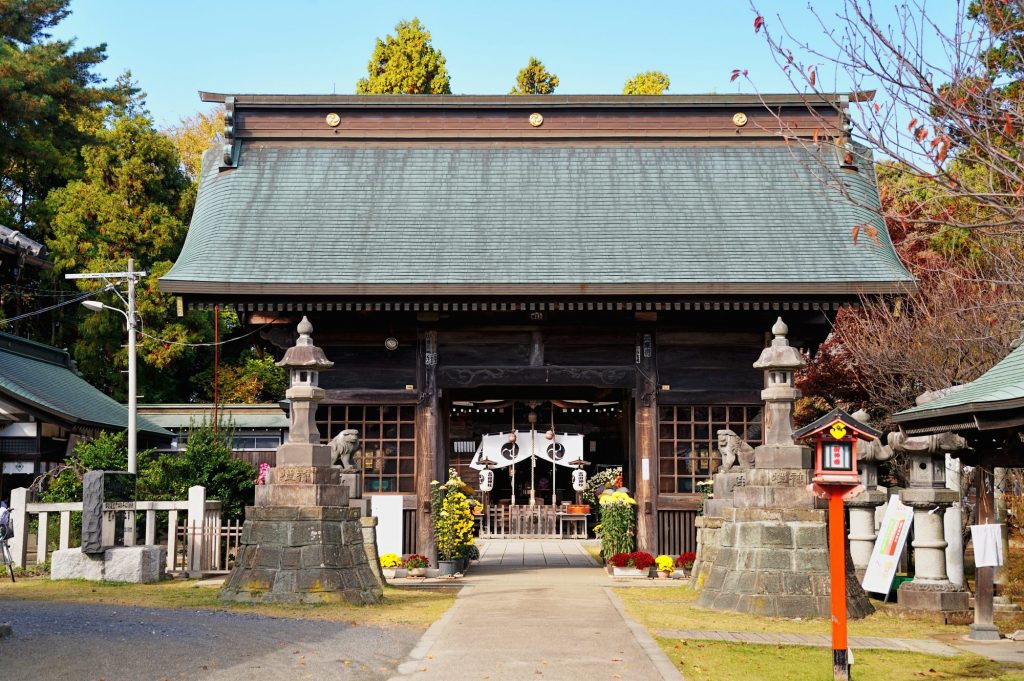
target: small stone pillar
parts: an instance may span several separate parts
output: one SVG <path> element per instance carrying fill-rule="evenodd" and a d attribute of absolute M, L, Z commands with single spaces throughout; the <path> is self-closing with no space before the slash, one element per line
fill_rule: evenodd
<path fill-rule="evenodd" d="M 381 583 L 370 567 L 359 510 L 349 507 L 348 488 L 341 483 L 340 468 L 331 467 L 331 446 L 321 444 L 315 421 L 316 408 L 325 393 L 318 385 L 318 372 L 333 365 L 311 339 L 312 326 L 305 317 L 298 326 L 299 338 L 277 365 L 289 370 L 290 386 L 286 393 L 291 403 L 289 440 L 277 449 L 276 466 L 268 470 L 266 483 L 256 487 L 255 506 L 246 508 L 246 518 L 234 568 L 221 594 L 222 600 L 273 602 L 330 602 L 344 600 L 356 604 L 377 603 L 382 597 Z"/>
<path fill-rule="evenodd" d="M 898 605 L 908 609 L 939 613 L 946 622 L 969 618 L 969 594 L 959 586 L 949 581 L 946 569 L 946 542 L 943 516 L 946 509 L 959 500 L 959 492 L 945 488 L 945 453 L 957 451 L 966 447 L 965 439 L 951 433 L 924 436 L 908 437 L 900 433 L 889 433 L 888 442 L 893 451 L 907 454 L 910 459 L 909 487 L 900 492 L 901 501 L 914 509 L 914 579 L 901 585 L 898 591 Z"/>
<path fill-rule="evenodd" d="M 860 481 L 865 490 L 845 502 L 849 512 L 849 538 L 850 554 L 858 580 L 862 580 L 868 565 L 877 535 L 875 522 L 876 508 L 886 503 L 886 493 L 878 490 L 877 471 L 878 463 L 891 459 L 893 451 L 877 439 L 867 442 L 861 442 L 857 448 Z M 851 416 L 870 426 L 870 416 L 865 410 L 859 410 Z"/>

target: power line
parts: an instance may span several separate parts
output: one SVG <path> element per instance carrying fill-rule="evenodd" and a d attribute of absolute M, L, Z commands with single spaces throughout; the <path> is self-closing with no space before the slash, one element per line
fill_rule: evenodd
<path fill-rule="evenodd" d="M 90 298 L 99 293 L 108 290 L 105 288 L 97 291 L 84 293 L 74 298 L 49 306 L 40 309 L 3 320 L 0 320 L 0 324 L 9 324 L 22 319 L 40 314 Z"/>
<path fill-rule="evenodd" d="M 245 334 L 224 341 L 216 342 L 209 342 L 193 343 L 176 341 L 160 338 L 144 331 L 139 331 L 140 335 L 156 341 L 172 345 L 192 347 L 212 347 L 225 345 L 243 339 L 256 333 L 277 322 L 277 317 L 275 319 Z"/>

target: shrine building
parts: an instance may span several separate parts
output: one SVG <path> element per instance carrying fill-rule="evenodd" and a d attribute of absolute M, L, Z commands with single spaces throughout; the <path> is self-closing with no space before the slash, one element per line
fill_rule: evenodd
<path fill-rule="evenodd" d="M 699 484 L 719 466 L 716 431 L 729 428 L 752 445 L 761 443 L 763 373 L 752 368 L 780 315 L 793 345 L 812 351 L 826 338 L 836 311 L 865 297 L 906 293 L 913 285 L 881 222 L 873 167 L 844 140 L 843 118 L 851 96 L 836 94 L 810 103 L 801 95 L 543 96 L 451 96 L 233 95 L 202 93 L 202 99 L 226 106 L 225 145 L 207 153 L 187 242 L 160 286 L 178 297 L 180 309 L 231 309 L 249 327 L 282 348 L 293 345 L 296 323 L 306 314 L 333 367 L 319 376 L 327 397 L 318 410 L 318 427 L 325 442 L 347 428 L 360 430 L 365 493 L 403 496 L 405 552 L 429 550 L 429 485 L 455 466 L 472 485 L 478 476 L 468 465 L 486 435 L 518 433 L 519 447 L 534 447 L 531 430 L 580 436 L 589 475 L 621 465 L 625 482 L 638 500 L 638 547 L 655 553 L 693 550 Z M 492 506 L 551 505 L 574 499 L 569 470 L 532 458 L 496 471 Z"/>

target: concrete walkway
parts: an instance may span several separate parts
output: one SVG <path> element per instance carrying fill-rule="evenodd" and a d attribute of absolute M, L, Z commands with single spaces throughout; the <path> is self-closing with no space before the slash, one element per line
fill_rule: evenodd
<path fill-rule="evenodd" d="M 655 632 L 660 636 L 673 639 L 722 641 L 732 643 L 738 643 L 780 645 L 797 645 L 830 648 L 832 644 L 830 636 L 786 633 L 714 631 L 702 630 L 659 630 Z M 961 652 L 953 647 L 937 641 L 924 639 L 909 639 L 851 636 L 849 640 L 850 649 L 878 649 L 907 652 L 912 652 L 949 657 L 957 656 Z"/>
<path fill-rule="evenodd" d="M 453 607 L 429 629 L 392 680 L 443 681 L 454 679 L 498 681 L 522 681 L 526 679 L 578 680 L 681 681 L 682 676 L 645 630 L 628 616 L 609 587 L 608 575 L 596 565 L 576 541 L 501 541 L 489 540 L 482 545 L 481 559 L 462 581 L 465 585 Z"/>

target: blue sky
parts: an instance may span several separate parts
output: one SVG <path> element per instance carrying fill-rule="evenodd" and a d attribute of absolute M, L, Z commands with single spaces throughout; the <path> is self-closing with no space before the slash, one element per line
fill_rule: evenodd
<path fill-rule="evenodd" d="M 732 68 L 748 68 L 760 91 L 786 91 L 790 87 L 769 57 L 762 38 L 752 32 L 754 15 L 746 0 L 653 2 L 553 1 L 547 2 L 344 2 L 340 0 L 248 0 L 240 3 L 209 0 L 71 0 L 72 15 L 54 31 L 59 38 L 76 37 L 80 46 L 107 42 L 108 59 L 100 71 L 110 79 L 129 68 L 148 95 L 149 107 L 159 125 L 166 125 L 203 108 L 196 91 L 287 93 L 353 93 L 356 80 L 363 76 L 376 38 L 385 36 L 400 19 L 418 16 L 432 33 L 434 45 L 444 53 L 455 94 L 505 94 L 514 83 L 515 73 L 535 54 L 560 78 L 559 94 L 620 93 L 624 82 L 639 71 L 657 69 L 670 75 L 673 93 L 738 92 L 751 86 L 728 81 Z M 815 36 L 821 31 L 801 0 L 766 0 L 758 4 L 770 22 L 781 11 L 788 25 L 800 35 Z M 827 16 L 837 0 L 814 3 Z M 878 0 L 879 8 L 892 2 Z"/>

